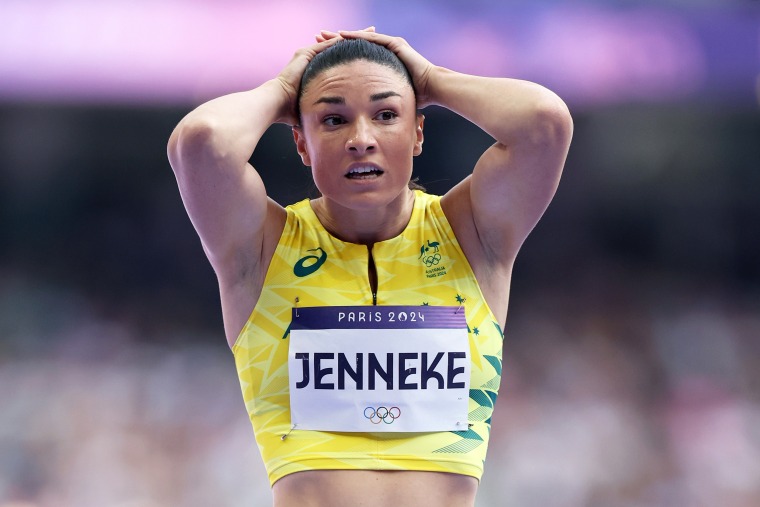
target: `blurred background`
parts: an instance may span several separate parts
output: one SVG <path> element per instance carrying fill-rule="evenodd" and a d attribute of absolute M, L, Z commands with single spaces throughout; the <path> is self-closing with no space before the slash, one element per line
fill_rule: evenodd
<path fill-rule="evenodd" d="M 575 135 L 558 195 L 518 256 L 505 339 L 504 375 L 478 507 L 758 507 L 760 494 L 760 2 L 749 0 L 532 0 L 516 1 L 284 0 L 280 1 L 122 0 L 0 0 L 0 507 L 134 507 L 267 506 L 271 498 L 222 328 L 216 281 L 181 203 L 164 151 L 171 129 L 192 107 L 216 95 L 253 87 L 274 76 L 318 30 L 377 26 L 379 31 L 403 36 L 432 62 L 461 71 L 534 80 L 565 98 L 575 117 Z M 431 192 L 443 193 L 467 173 L 491 139 L 445 109 L 427 109 L 425 153 L 416 160 L 415 172 Z M 275 125 L 252 157 L 274 199 L 285 205 L 310 193 L 310 175 L 297 158 L 288 128 Z"/>

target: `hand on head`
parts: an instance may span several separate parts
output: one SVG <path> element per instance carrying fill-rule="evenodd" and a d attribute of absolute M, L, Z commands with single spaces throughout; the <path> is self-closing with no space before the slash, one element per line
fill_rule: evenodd
<path fill-rule="evenodd" d="M 404 38 L 385 35 L 375 32 L 374 27 L 359 31 L 340 31 L 335 35 L 345 39 L 355 39 L 360 38 L 384 46 L 397 55 L 407 68 L 412 78 L 414 85 L 419 109 L 432 103 L 429 86 L 430 74 L 435 66 L 415 50 L 411 46 Z"/>
<path fill-rule="evenodd" d="M 299 121 L 297 113 L 298 90 L 300 86 L 301 78 L 309 62 L 318 54 L 333 45 L 343 38 L 339 37 L 323 38 L 318 37 L 318 43 L 301 48 L 295 52 L 294 56 L 276 78 L 280 83 L 287 96 L 287 102 L 283 107 L 278 121 L 293 126 L 298 125 Z"/>

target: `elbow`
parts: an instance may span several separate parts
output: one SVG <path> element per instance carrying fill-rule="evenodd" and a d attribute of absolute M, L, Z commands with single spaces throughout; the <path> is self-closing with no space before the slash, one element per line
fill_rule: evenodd
<path fill-rule="evenodd" d="M 199 118 L 187 116 L 179 123 L 170 136 L 167 147 L 167 155 L 171 166 L 175 173 L 190 165 L 183 162 L 185 161 L 196 159 L 201 156 L 207 156 L 209 150 L 213 143 L 215 132 L 215 127 L 213 122 L 206 118 Z"/>
<path fill-rule="evenodd" d="M 549 90 L 545 90 L 541 97 L 534 105 L 534 141 L 544 145 L 548 144 L 556 146 L 569 146 L 572 137 L 574 126 L 572 117 L 568 107 L 561 98 Z"/>

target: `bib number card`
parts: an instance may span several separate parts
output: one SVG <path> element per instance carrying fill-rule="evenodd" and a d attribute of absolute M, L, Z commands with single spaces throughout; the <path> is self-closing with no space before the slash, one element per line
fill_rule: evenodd
<path fill-rule="evenodd" d="M 470 354 L 464 310 L 459 307 L 402 306 L 373 306 L 369 307 L 315 307 L 294 309 L 291 327 L 288 362 L 291 411 L 291 424 L 297 429 L 352 432 L 407 432 L 462 431 L 468 429 L 468 406 L 470 375 Z"/>

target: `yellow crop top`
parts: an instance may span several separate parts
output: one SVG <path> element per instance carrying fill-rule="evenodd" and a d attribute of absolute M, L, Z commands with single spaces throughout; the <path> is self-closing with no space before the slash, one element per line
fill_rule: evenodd
<path fill-rule="evenodd" d="M 344 433 L 291 429 L 289 407 L 288 353 L 291 312 L 296 303 L 300 306 L 334 306 L 373 305 L 373 298 L 368 277 L 368 247 L 337 240 L 324 229 L 307 199 L 288 207 L 286 224 L 268 270 L 259 300 L 232 349 L 246 406 L 271 484 L 288 474 L 308 470 L 349 469 L 439 471 L 482 477 L 492 414 L 501 378 L 503 333 L 486 303 L 469 265 L 440 206 L 440 197 L 415 190 L 415 203 L 410 222 L 399 236 L 373 244 L 373 256 L 378 277 L 376 305 L 464 305 L 472 360 L 469 402 L 469 430 L 422 433 Z"/>

